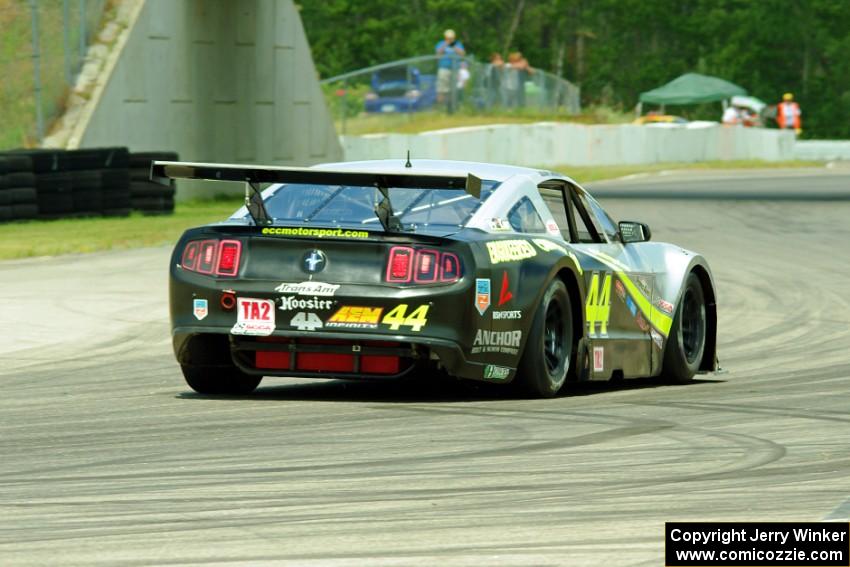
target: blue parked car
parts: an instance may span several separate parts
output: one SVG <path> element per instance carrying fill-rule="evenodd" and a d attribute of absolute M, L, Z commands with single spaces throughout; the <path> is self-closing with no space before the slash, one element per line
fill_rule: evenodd
<path fill-rule="evenodd" d="M 421 111 L 432 107 L 436 102 L 436 76 L 432 74 L 422 74 L 415 68 L 399 67 L 376 72 L 372 75 L 371 86 L 373 90 L 365 95 L 365 111 L 370 112 L 380 112 L 385 113 Z"/>

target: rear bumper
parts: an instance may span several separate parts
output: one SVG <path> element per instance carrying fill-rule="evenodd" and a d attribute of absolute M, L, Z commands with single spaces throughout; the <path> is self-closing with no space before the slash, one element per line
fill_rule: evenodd
<path fill-rule="evenodd" d="M 307 343 L 295 343 L 306 339 L 303 333 L 287 331 L 276 331 L 267 338 L 234 336 L 219 328 L 202 326 L 174 327 L 172 334 L 174 352 L 179 364 L 225 365 L 234 364 L 246 373 L 265 376 L 345 378 L 357 379 L 368 378 L 401 378 L 410 372 L 415 366 L 438 361 L 449 374 L 462 378 L 482 380 L 485 364 L 467 360 L 460 345 L 450 340 L 420 336 L 341 332 L 311 332 Z M 333 370 L 317 372 L 298 370 L 297 357 L 310 352 L 329 354 L 348 354 L 355 361 L 352 372 Z M 361 371 L 360 363 L 370 357 L 399 357 L 403 361 L 397 373 L 372 373 Z M 257 353 L 287 353 L 284 367 L 265 367 L 258 363 Z M 332 345 L 313 345 L 309 341 L 335 341 Z"/>

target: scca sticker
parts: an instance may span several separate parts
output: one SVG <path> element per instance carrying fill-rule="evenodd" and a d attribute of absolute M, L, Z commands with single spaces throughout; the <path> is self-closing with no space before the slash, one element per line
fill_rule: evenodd
<path fill-rule="evenodd" d="M 430 305 L 421 305 L 412 310 L 409 315 L 407 312 L 409 307 L 407 304 L 399 304 L 388 312 L 381 321 L 382 324 L 389 325 L 390 330 L 399 330 L 405 326 L 410 327 L 412 332 L 419 332 L 427 323 L 427 316 Z"/>
<path fill-rule="evenodd" d="M 383 312 L 383 308 L 379 308 L 358 306 L 342 306 L 335 312 L 327 322 L 325 326 L 330 327 L 362 329 L 377 329 L 381 316 Z"/>
<path fill-rule="evenodd" d="M 487 246 L 491 263 L 495 264 L 507 262 L 517 261 L 533 257 L 537 255 L 535 248 L 526 240 L 500 240 L 498 241 L 487 242 Z"/>

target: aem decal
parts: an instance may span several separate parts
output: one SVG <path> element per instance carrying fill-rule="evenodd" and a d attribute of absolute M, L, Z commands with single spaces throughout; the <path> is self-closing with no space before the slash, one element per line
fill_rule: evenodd
<path fill-rule="evenodd" d="M 342 306 L 336 311 L 326 323 L 325 326 L 330 327 L 360 329 L 377 329 L 383 312 L 383 308 L 356 306 Z"/>
<path fill-rule="evenodd" d="M 476 295 L 475 302 L 477 311 L 478 310 L 479 314 L 483 316 L 491 303 L 491 281 L 487 278 L 476 278 Z"/>
<path fill-rule="evenodd" d="M 519 353 L 519 348 L 522 336 L 522 331 L 518 330 L 510 331 L 492 331 L 479 329 L 476 334 L 473 346 L 470 352 L 473 354 L 484 353 L 499 353 L 515 355 Z"/>
<path fill-rule="evenodd" d="M 323 228 L 283 227 L 265 227 L 260 231 L 262 235 L 273 236 L 291 237 L 338 238 L 363 239 L 370 237 L 370 233 L 367 231 L 347 230 L 339 228 L 335 229 Z"/>
<path fill-rule="evenodd" d="M 421 305 L 416 308 L 407 315 L 408 304 L 399 304 L 388 312 L 380 322 L 390 326 L 390 330 L 398 330 L 403 326 L 409 326 L 413 332 L 419 332 L 427 323 L 427 316 L 430 305 Z"/>
<path fill-rule="evenodd" d="M 484 378 L 487 379 L 501 380 L 505 379 L 509 376 L 511 369 L 506 367 L 499 366 L 493 365 L 486 365 L 484 371 Z"/>
<path fill-rule="evenodd" d="M 535 248 L 526 240 L 501 240 L 486 242 L 490 258 L 492 264 L 517 261 L 533 257 L 537 255 Z"/>
<path fill-rule="evenodd" d="M 341 285 L 337 284 L 330 284 L 314 281 L 309 281 L 298 283 L 282 283 L 273 290 L 280 293 L 289 294 L 315 296 L 333 296 Z"/>
<path fill-rule="evenodd" d="M 610 297 L 612 277 L 611 273 L 604 273 L 604 279 L 600 285 L 600 276 L 599 272 L 593 272 L 588 287 L 586 303 L 586 318 L 588 326 L 588 336 L 592 337 L 597 336 L 607 336 L 607 327 L 610 316 Z M 599 324 L 599 334 L 597 335 L 597 324 Z"/>

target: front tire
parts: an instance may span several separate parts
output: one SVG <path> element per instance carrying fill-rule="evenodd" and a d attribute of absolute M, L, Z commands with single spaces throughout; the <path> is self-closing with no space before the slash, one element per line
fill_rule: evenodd
<path fill-rule="evenodd" d="M 666 346 L 664 356 L 662 375 L 666 382 L 681 384 L 689 383 L 699 368 L 704 353 L 707 330 L 706 304 L 704 292 L 699 277 L 692 271 L 688 276 L 682 298 L 678 305 Z"/>
<path fill-rule="evenodd" d="M 223 366 L 199 366 L 183 364 L 181 368 L 186 382 L 196 393 L 212 395 L 245 395 L 253 392 L 262 380 L 262 376 L 255 376 L 244 373 L 235 367 Z"/>
<path fill-rule="evenodd" d="M 517 381 L 525 393 L 533 397 L 550 398 L 556 395 L 565 382 L 573 356 L 573 342 L 572 309 L 568 292 L 563 282 L 559 279 L 554 279 L 549 285 L 535 314 L 518 370 Z"/>

